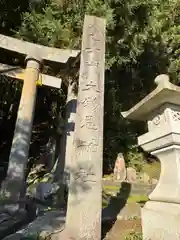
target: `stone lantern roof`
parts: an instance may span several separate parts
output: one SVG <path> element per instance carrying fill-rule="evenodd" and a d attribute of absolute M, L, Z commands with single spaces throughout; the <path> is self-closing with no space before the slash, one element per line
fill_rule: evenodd
<path fill-rule="evenodd" d="M 156 89 L 153 91 L 138 103 L 129 110 L 121 113 L 123 117 L 128 119 L 135 120 L 144 121 L 148 120 L 150 114 L 155 110 L 166 103 L 168 103 L 176 105 L 180 105 L 180 87 L 177 86 L 171 83 L 170 83 L 168 75 L 162 74 L 158 76 L 157 76 L 155 80 L 155 84 L 157 85 Z"/>

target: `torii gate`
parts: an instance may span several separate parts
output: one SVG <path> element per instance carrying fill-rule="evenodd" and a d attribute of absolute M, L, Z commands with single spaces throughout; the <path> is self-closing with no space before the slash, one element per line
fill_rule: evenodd
<path fill-rule="evenodd" d="M 25 57 L 26 66 L 25 70 L 15 67 L 3 64 L 0 64 L 0 73 L 17 79 L 24 80 L 20 103 L 18 112 L 14 134 L 9 161 L 8 169 L 6 178 L 2 185 L 1 194 L 2 197 L 9 200 L 18 201 L 20 198 L 23 187 L 24 175 L 28 160 L 29 147 L 30 143 L 34 113 L 36 98 L 37 85 L 45 85 L 50 87 L 61 88 L 61 79 L 51 76 L 40 73 L 43 60 L 46 64 L 53 63 L 60 63 L 66 64 L 70 58 L 76 58 L 80 51 L 76 50 L 65 50 L 54 48 L 52 48 L 32 43 L 16 39 L 6 36 L 0 34 L 0 48 L 16 53 L 20 53 L 21 55 Z"/>

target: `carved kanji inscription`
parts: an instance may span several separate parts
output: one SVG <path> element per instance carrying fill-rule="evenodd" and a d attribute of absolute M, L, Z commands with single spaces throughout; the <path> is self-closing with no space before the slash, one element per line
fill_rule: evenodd
<path fill-rule="evenodd" d="M 94 90 L 92 91 L 95 93 L 99 93 L 100 91 L 99 85 L 97 84 L 96 83 L 93 78 L 88 79 L 88 77 L 86 83 L 85 81 L 82 87 L 82 91 Z M 99 79 L 99 74 L 97 71 L 96 75 L 97 73 L 97 75 Z"/>
<path fill-rule="evenodd" d="M 81 128 L 86 127 L 87 129 L 96 130 L 98 129 L 97 124 L 95 120 L 94 116 L 90 115 L 87 115 L 84 120 L 83 118 L 81 121 Z"/>
<path fill-rule="evenodd" d="M 99 51 L 101 50 L 101 43 L 100 38 L 101 40 L 101 33 L 99 28 L 98 30 L 98 27 L 93 25 L 89 25 L 88 27 L 89 35 L 90 47 Z"/>
<path fill-rule="evenodd" d="M 91 16 L 87 16 L 85 19 L 83 34 L 81 53 L 81 59 L 79 79 L 76 118 L 76 122 L 74 140 L 74 153 L 73 157 L 74 169 L 70 190 L 68 201 L 68 206 L 66 226 L 72 229 L 74 239 L 89 239 L 94 240 L 101 239 L 101 227 L 102 189 L 102 172 L 103 150 L 103 120 L 104 114 L 103 110 L 104 102 L 104 74 L 105 52 L 105 23 L 104 19 L 98 18 Z M 95 228 L 92 223 L 96 219 L 97 224 Z M 75 184 L 72 183 L 74 179 Z"/>
<path fill-rule="evenodd" d="M 87 141 L 85 141 L 78 139 L 76 141 L 76 143 L 78 154 L 81 152 L 81 153 L 86 152 L 86 153 L 93 152 L 97 152 L 99 144 L 98 143 L 96 138 L 93 138 Z"/>
<path fill-rule="evenodd" d="M 97 60 L 92 60 L 90 61 L 86 61 L 86 66 L 90 67 L 94 67 L 98 68 L 100 64 L 101 63 Z"/>
<path fill-rule="evenodd" d="M 98 107 L 99 106 L 98 102 L 98 98 L 95 96 L 86 96 L 88 97 L 84 97 L 84 99 L 79 101 L 79 103 L 83 105 L 83 107 L 87 107 L 91 109 L 91 111 L 95 111 Z"/>
<path fill-rule="evenodd" d="M 86 166 L 85 164 L 81 164 L 83 165 L 78 167 L 78 171 L 75 174 L 75 178 L 73 178 L 77 181 L 78 179 L 78 181 L 89 182 L 96 182 L 95 173 L 93 169 L 93 166 Z"/>

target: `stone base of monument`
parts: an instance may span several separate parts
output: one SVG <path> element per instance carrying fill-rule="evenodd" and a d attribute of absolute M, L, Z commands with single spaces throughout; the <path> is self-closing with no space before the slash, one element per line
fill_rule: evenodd
<path fill-rule="evenodd" d="M 143 240 L 179 240 L 180 238 L 180 204 L 161 202 L 152 201 L 148 201 L 142 209 L 141 212 L 142 220 Z"/>
<path fill-rule="evenodd" d="M 57 239 L 55 238 L 56 234 L 58 236 L 64 230 L 65 218 L 65 211 L 55 210 L 53 211 L 49 211 L 45 213 L 41 216 L 37 217 L 34 221 L 28 224 L 27 226 L 13 234 L 6 237 L 4 240 L 11 240 L 27 238 L 32 239 L 42 238 L 43 239 L 50 239 L 51 236 L 55 237 L 52 239 Z M 62 238 L 62 240 L 66 240 L 66 238 Z"/>

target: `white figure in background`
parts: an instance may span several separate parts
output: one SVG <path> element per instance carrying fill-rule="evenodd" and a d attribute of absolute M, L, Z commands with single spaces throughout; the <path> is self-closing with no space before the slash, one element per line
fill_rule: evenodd
<path fill-rule="evenodd" d="M 124 157 L 122 153 L 118 153 L 117 158 L 115 163 L 114 172 L 114 179 L 118 181 L 124 181 L 126 178 L 126 173 L 125 162 Z"/>

